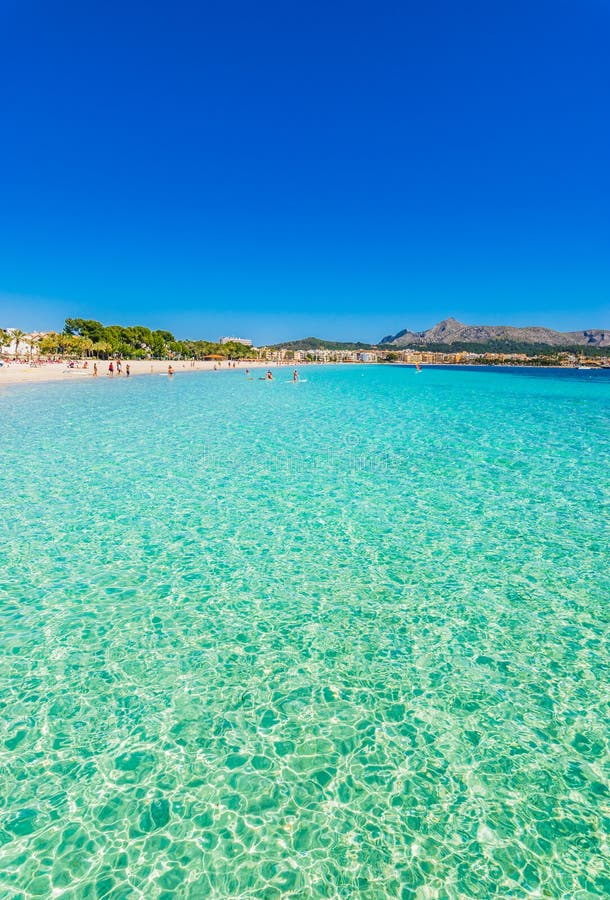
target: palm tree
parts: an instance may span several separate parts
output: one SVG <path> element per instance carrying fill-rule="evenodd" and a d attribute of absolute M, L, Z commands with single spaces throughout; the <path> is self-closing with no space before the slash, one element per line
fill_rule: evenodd
<path fill-rule="evenodd" d="M 39 346 L 40 341 L 40 337 L 32 335 L 27 335 L 29 336 L 24 337 L 24 342 L 28 349 L 28 356 L 30 363 L 33 355 L 34 348 Z"/>
<path fill-rule="evenodd" d="M 43 353 L 51 355 L 57 353 L 59 348 L 59 337 L 57 333 L 52 332 L 44 336 L 41 340 L 40 345 L 40 349 Z"/>
<path fill-rule="evenodd" d="M 30 346 L 30 359 L 35 348 L 37 357 L 40 357 L 40 344 L 42 339 L 41 335 L 31 337 L 29 342 Z"/>
<path fill-rule="evenodd" d="M 15 356 L 18 356 L 18 351 L 19 345 L 22 339 L 25 335 L 25 332 L 20 329 L 13 329 L 11 333 L 12 340 L 14 341 L 15 351 L 14 349 Z"/>
<path fill-rule="evenodd" d="M 111 344 L 106 341 L 99 341 L 94 343 L 93 343 L 91 348 L 94 353 L 95 351 L 96 358 L 99 358 L 99 355 L 109 354 L 111 352 L 112 348 Z"/>

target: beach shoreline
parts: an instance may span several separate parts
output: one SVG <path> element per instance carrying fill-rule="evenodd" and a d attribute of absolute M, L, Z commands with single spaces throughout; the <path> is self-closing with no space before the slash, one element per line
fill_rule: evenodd
<path fill-rule="evenodd" d="M 126 378 L 125 367 L 130 366 L 130 377 L 137 377 L 149 375 L 167 375 L 170 364 L 175 374 L 212 371 L 226 372 L 234 370 L 292 368 L 302 369 L 310 366 L 359 365 L 370 366 L 379 364 L 358 362 L 340 363 L 336 361 L 287 361 L 235 360 L 235 367 L 227 361 L 199 360 L 180 360 L 176 361 L 160 360 L 122 360 L 122 375 L 116 373 L 116 361 L 113 360 L 115 370 L 113 376 L 108 373 L 109 360 L 93 360 L 89 358 L 87 368 L 83 368 L 84 360 L 75 361 L 75 367 L 71 369 L 68 362 L 45 362 L 39 365 L 13 361 L 0 366 L 0 386 L 24 384 L 39 384 L 52 382 L 80 380 L 93 377 L 93 366 L 97 361 L 98 371 L 98 378 Z M 437 364 L 431 363 L 421 363 L 422 370 L 438 368 L 467 369 L 476 370 L 490 367 L 502 369 L 510 368 L 529 369 L 538 367 L 514 364 L 498 364 L 478 365 L 470 363 Z M 414 364 L 401 362 L 383 363 L 389 367 L 406 368 L 415 368 Z M 545 369 L 564 369 L 577 367 L 553 366 L 546 366 Z M 599 370 L 605 367 L 591 365 L 590 370 Z"/>
<path fill-rule="evenodd" d="M 74 368 L 70 368 L 68 362 L 45 362 L 39 365 L 17 362 L 4 363 L 0 368 L 0 385 L 26 384 L 80 380 L 93 377 L 93 366 L 97 362 L 98 378 L 126 378 L 125 367 L 130 366 L 130 378 L 148 375 L 167 375 L 170 364 L 176 374 L 190 372 L 217 371 L 233 371 L 234 367 L 225 360 L 221 362 L 208 360 L 195 361 L 187 360 L 170 361 L 166 360 L 122 360 L 122 375 L 116 373 L 116 361 L 113 360 L 115 370 L 113 376 L 108 373 L 109 360 L 93 360 L 89 358 L 87 368 L 83 368 L 84 360 L 76 360 Z M 235 370 L 254 369 L 263 369 L 296 366 L 291 362 L 248 361 L 235 360 Z"/>

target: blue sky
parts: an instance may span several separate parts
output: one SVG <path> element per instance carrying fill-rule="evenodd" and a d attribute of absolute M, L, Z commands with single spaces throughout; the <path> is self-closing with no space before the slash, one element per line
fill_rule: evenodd
<path fill-rule="evenodd" d="M 480 2 L 239 2 L 161 3 L 0 0 L 0 326 L 60 328 L 66 315 L 166 327 L 183 337 L 252 336 L 257 343 L 313 335 L 336 339 L 374 340 L 403 328 L 424 328 L 449 315 L 472 323 L 539 324 L 565 329 L 610 326 L 610 5 L 605 0 Z"/>

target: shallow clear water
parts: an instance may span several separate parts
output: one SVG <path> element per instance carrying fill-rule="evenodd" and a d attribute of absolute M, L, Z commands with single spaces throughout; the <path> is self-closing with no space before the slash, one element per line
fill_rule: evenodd
<path fill-rule="evenodd" d="M 303 370 L 308 382 L 293 386 L 285 369 L 272 385 L 229 372 L 12 387 L 1 393 L 0 544 L 0 895 L 10 897 L 366 898 L 595 897 L 610 894 L 608 650 L 609 603 L 610 376 L 596 373 L 469 371 L 346 366 Z"/>

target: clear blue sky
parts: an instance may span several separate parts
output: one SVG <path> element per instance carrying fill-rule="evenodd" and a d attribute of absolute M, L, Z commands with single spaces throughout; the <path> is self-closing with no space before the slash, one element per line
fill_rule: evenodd
<path fill-rule="evenodd" d="M 405 327 L 424 328 L 449 315 L 474 323 L 542 324 L 565 329 L 610 326 L 610 8 L 607 0 L 358 2 L 128 2 L 0 0 L 0 326 L 60 328 L 66 315 L 172 329 L 180 337 L 210 337 L 233 332 L 263 342 L 313 334 L 329 338 L 374 340 Z"/>

